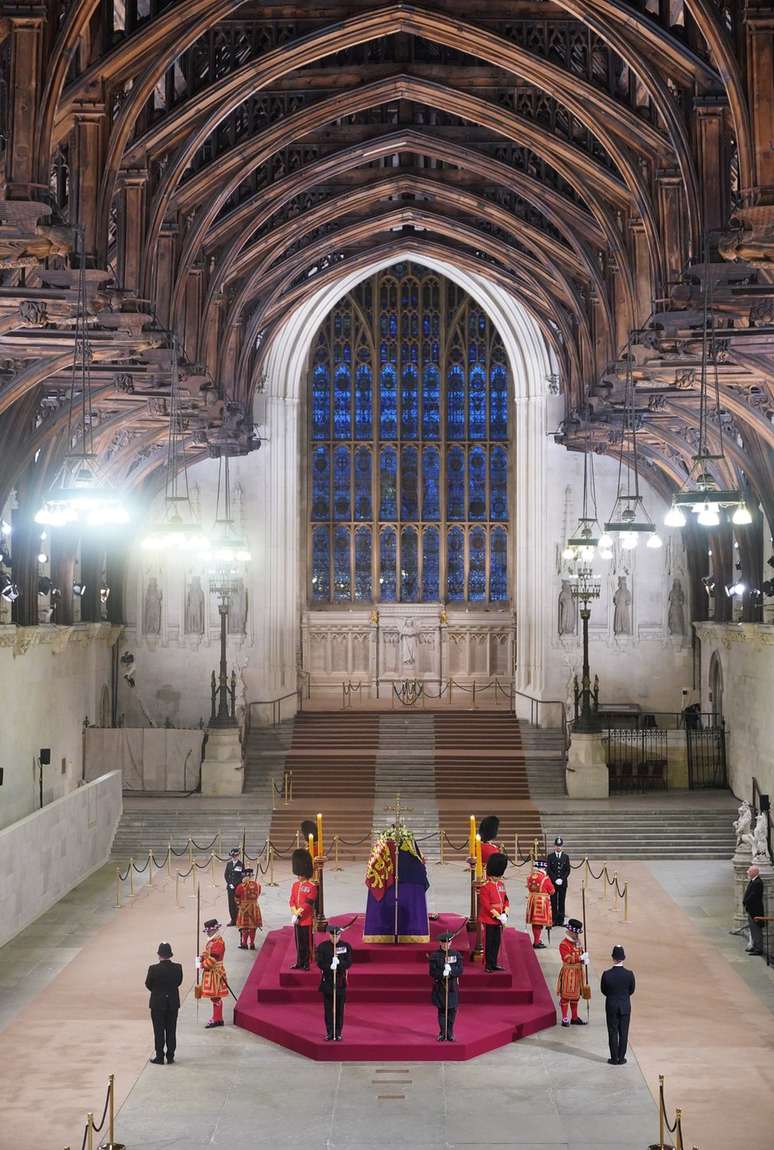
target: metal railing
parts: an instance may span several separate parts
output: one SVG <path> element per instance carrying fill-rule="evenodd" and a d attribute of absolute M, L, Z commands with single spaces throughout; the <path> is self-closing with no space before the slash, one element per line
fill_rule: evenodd
<path fill-rule="evenodd" d="M 603 737 L 607 747 L 607 760 L 611 792 L 621 793 L 667 789 L 668 746 L 666 730 L 655 726 L 639 728 L 610 726 Z"/>
<path fill-rule="evenodd" d="M 460 692 L 471 697 L 472 707 L 476 707 L 478 700 L 492 692 L 492 699 L 496 704 L 500 696 L 512 702 L 514 693 L 509 683 L 496 678 L 481 684 L 477 680 L 467 684 L 453 678 L 443 679 L 421 679 L 380 678 L 342 682 L 342 709 L 351 709 L 353 699 L 364 700 L 363 691 L 378 700 L 388 696 L 393 705 L 398 704 L 408 707 L 424 705 L 426 701 L 437 702 L 444 698 L 447 704 L 451 704 L 456 696 L 459 700 Z"/>
<path fill-rule="evenodd" d="M 567 708 L 564 700 L 540 699 L 523 692 L 514 689 L 513 695 L 515 699 L 519 698 L 528 701 L 530 712 L 529 722 L 533 725 L 541 727 L 545 726 L 549 727 L 553 726 L 558 727 L 562 730 L 564 737 L 564 747 L 565 755 L 569 748 L 571 725 L 568 719 Z M 547 717 L 545 713 L 545 708 L 558 708 L 559 723 L 543 722 Z"/>
<path fill-rule="evenodd" d="M 252 701 L 246 705 L 244 734 L 248 734 L 254 725 L 266 725 L 277 726 L 283 719 L 303 710 L 304 699 L 309 700 L 311 692 L 311 678 L 310 673 L 299 669 L 298 676 L 298 685 L 296 690 L 277 697 L 273 699 Z M 269 724 L 255 724 L 253 708 L 266 707 L 271 708 L 271 718 Z M 290 699 L 295 700 L 295 707 L 290 714 L 283 715 L 283 706 Z M 285 708 L 287 712 L 291 708 Z"/>

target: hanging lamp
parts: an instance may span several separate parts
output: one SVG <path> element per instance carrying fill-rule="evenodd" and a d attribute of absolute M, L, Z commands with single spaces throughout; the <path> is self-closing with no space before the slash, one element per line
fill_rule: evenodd
<path fill-rule="evenodd" d="M 67 433 L 68 450 L 61 468 L 42 505 L 33 518 L 39 524 L 56 528 L 76 523 L 87 528 L 126 524 L 131 516 L 121 496 L 100 474 L 96 454 L 94 450 L 90 368 L 92 352 L 89 338 L 83 227 L 76 229 L 76 251 L 79 261 L 79 267 L 73 361 L 71 372 Z M 79 450 L 73 450 L 73 440 L 80 441 Z M 75 426 L 79 416 L 80 430 Z"/>
<path fill-rule="evenodd" d="M 648 548 L 661 548 L 662 541 L 656 530 L 654 522 L 645 507 L 643 498 L 640 492 L 640 485 L 635 404 L 635 389 L 632 371 L 631 342 L 628 342 L 626 351 L 627 361 L 624 406 L 624 415 L 619 460 L 616 498 L 608 520 L 604 525 L 607 537 L 618 533 L 623 551 L 636 549 L 641 534 L 646 534 Z M 631 440 L 631 464 L 625 464 L 624 456 L 627 433 Z"/>
<path fill-rule="evenodd" d="M 240 576 L 242 565 L 250 561 L 251 555 L 246 540 L 238 533 L 233 520 L 231 502 L 229 464 L 229 457 L 222 454 L 219 459 L 219 466 L 215 523 L 209 540 L 209 558 L 215 563 L 215 569 L 211 574 L 210 582 L 214 589 L 213 583 L 220 576 L 236 579 Z"/>
<path fill-rule="evenodd" d="M 720 489 L 710 467 L 727 464 L 723 443 L 717 350 L 715 335 L 715 322 L 711 296 L 711 277 L 708 273 L 709 259 L 709 243 L 705 235 L 704 248 L 703 322 L 700 387 L 699 440 L 688 475 L 680 488 L 673 497 L 671 506 L 664 519 L 665 526 L 681 527 L 686 525 L 685 507 L 696 514 L 698 524 L 707 527 L 716 527 L 720 522 L 720 508 L 733 509 L 732 522 L 739 527 L 752 523 L 752 517 L 742 493 L 737 489 Z M 718 450 L 713 452 L 710 445 L 709 427 L 712 417 L 717 424 Z M 713 378 L 714 406 L 710 408 L 710 372 Z"/>
<path fill-rule="evenodd" d="M 141 546 L 148 551 L 172 553 L 194 553 L 206 555 L 209 549 L 208 539 L 199 523 L 191 502 L 183 437 L 184 432 L 179 393 L 178 340 L 173 334 L 171 353 L 170 415 L 166 470 L 164 508 L 160 520 L 142 540 Z"/>
<path fill-rule="evenodd" d="M 562 552 L 562 558 L 569 563 L 588 565 L 595 556 L 595 547 L 600 558 L 612 558 L 612 540 L 609 535 L 603 534 L 599 526 L 593 460 L 589 450 L 588 431 L 588 419 L 586 419 L 586 436 L 583 452 L 583 490 L 581 515 Z"/>

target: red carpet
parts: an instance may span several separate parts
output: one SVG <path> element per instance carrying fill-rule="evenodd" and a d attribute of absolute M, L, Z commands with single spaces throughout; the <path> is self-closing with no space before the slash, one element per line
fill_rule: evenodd
<path fill-rule="evenodd" d="M 454 1043 L 437 1043 L 437 1014 L 430 1001 L 431 985 L 426 957 L 434 944 L 396 946 L 368 944 L 362 942 L 363 915 L 359 915 L 345 936 L 354 949 L 354 961 L 350 972 L 342 1042 L 326 1042 L 318 970 L 291 971 L 296 954 L 291 926 L 269 933 L 259 953 L 235 1008 L 234 1021 L 239 1026 L 308 1057 L 319 1061 L 416 1061 L 467 1060 L 557 1023 L 555 1007 L 527 933 L 506 928 L 499 962 L 506 968 L 502 973 L 486 974 L 479 963 L 472 964 L 469 951 L 476 937 L 463 930 L 453 943 L 465 959 Z M 458 929 L 463 920 L 459 916 L 442 915 L 430 925 L 433 938 L 446 931 Z M 337 916 L 333 921 L 343 924 L 350 922 L 352 916 Z"/>

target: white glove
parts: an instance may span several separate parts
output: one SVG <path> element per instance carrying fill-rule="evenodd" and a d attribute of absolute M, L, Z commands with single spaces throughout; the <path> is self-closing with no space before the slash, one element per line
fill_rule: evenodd
<path fill-rule="evenodd" d="M 589 956 L 587 952 L 583 952 L 581 956 L 581 961 L 583 965 L 589 965 Z"/>
<path fill-rule="evenodd" d="M 292 916 L 292 924 L 295 926 L 298 922 L 300 917 L 297 913 Z"/>
<path fill-rule="evenodd" d="M 503 926 L 507 925 L 508 918 L 507 914 L 502 912 L 499 916 L 500 921 Z"/>
<path fill-rule="evenodd" d="M 560 878 L 556 878 L 555 882 L 557 886 L 561 886 L 563 882 L 564 881 Z"/>
<path fill-rule="evenodd" d="M 202 969 L 202 963 L 201 959 L 198 955 L 195 959 L 195 967 L 198 972 Z"/>
<path fill-rule="evenodd" d="M 334 956 L 331 962 L 330 969 L 334 971 L 338 968 L 340 961 L 338 957 Z"/>
<path fill-rule="evenodd" d="M 443 972 L 443 977 L 448 978 L 451 973 L 451 967 L 448 962 L 444 965 Z"/>

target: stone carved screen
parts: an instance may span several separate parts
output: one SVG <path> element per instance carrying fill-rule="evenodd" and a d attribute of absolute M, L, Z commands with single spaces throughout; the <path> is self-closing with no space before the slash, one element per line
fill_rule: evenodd
<path fill-rule="evenodd" d="M 373 275 L 341 300 L 324 321 L 313 343 L 308 376 L 308 596 L 311 607 L 351 604 L 440 602 L 502 605 L 509 600 L 509 483 L 510 379 L 504 345 L 483 309 L 460 288 L 430 270 L 404 262 Z"/>

